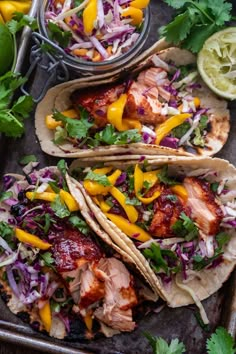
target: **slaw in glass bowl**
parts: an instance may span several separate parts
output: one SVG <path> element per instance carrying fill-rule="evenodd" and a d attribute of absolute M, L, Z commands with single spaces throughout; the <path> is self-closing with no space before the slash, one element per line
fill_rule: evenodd
<path fill-rule="evenodd" d="M 40 33 L 48 40 L 59 47 L 64 50 L 64 62 L 68 67 L 85 75 L 94 74 L 99 74 L 119 69 L 130 62 L 142 49 L 148 36 L 150 24 L 150 10 L 148 4 L 149 0 L 87 0 L 83 1 L 59 0 L 44 0 L 39 12 L 38 20 Z M 91 22 L 84 14 L 85 11 L 90 4 L 96 2 L 97 5 L 96 19 Z M 128 12 L 131 7 L 130 4 L 136 2 L 140 5 L 147 4 L 145 9 L 136 9 L 138 14 L 142 13 L 142 17 L 138 17 L 131 12 Z M 72 9 L 73 5 L 80 3 L 80 5 Z M 123 16 L 125 10 L 130 15 Z M 90 10 L 90 15 L 93 14 Z"/>

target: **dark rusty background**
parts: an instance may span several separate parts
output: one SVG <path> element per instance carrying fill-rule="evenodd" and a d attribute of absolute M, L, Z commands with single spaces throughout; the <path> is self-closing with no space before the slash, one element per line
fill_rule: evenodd
<path fill-rule="evenodd" d="M 119 335 L 109 339 L 104 338 L 86 343 L 70 342 L 55 340 L 34 332 L 26 325 L 18 319 L 6 308 L 4 304 L 0 300 L 0 340 L 4 340 L 15 344 L 10 346 L 6 352 L 11 353 L 15 352 L 24 354 L 24 350 L 17 350 L 15 346 L 24 345 L 37 351 L 51 353 L 77 353 L 86 352 L 106 354 L 147 354 L 152 352 L 148 343 L 143 335 L 143 331 L 147 331 L 154 335 L 163 337 L 168 340 L 172 339 L 177 337 L 185 343 L 187 349 L 187 353 L 193 354 L 201 354 L 205 353 L 205 345 L 206 339 L 217 325 L 225 325 L 232 333 L 235 332 L 236 323 L 235 306 L 236 308 L 235 293 L 235 273 L 226 284 L 215 294 L 205 301 L 203 303 L 210 321 L 210 332 L 203 331 L 197 322 L 194 314 L 196 310 L 194 306 L 172 309 L 166 307 L 158 314 L 152 313 L 142 318 L 138 323 L 137 329 L 131 333 Z M 7 172 L 21 173 L 21 168 L 18 163 L 19 159 L 24 155 L 35 154 L 40 162 L 40 167 L 48 165 L 55 165 L 58 159 L 49 156 L 41 152 L 40 146 L 34 132 L 34 113 L 26 123 L 26 132 L 23 138 L 19 139 L 9 139 L 2 137 L 0 139 L 0 154 L 1 158 L 0 169 L 1 176 Z M 151 0 L 152 24 L 149 37 L 148 46 L 154 43 L 158 38 L 157 30 L 159 26 L 168 22 L 171 18 L 171 14 L 170 10 L 163 2 L 155 0 Z M 223 149 L 217 156 L 228 159 L 231 163 L 236 164 L 236 101 L 229 104 L 231 115 L 231 127 L 229 139 Z M 42 88 L 45 81 L 45 75 L 40 69 L 35 75 L 32 85 L 31 94 L 36 95 Z M 29 64 L 26 59 L 23 69 L 26 73 Z M 233 1 L 235 11 L 236 1 Z"/>

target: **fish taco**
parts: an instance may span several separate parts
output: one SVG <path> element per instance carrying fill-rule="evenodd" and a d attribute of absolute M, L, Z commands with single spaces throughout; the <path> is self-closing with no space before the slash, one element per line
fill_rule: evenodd
<path fill-rule="evenodd" d="M 36 133 L 39 139 L 43 151 L 51 155 L 66 157 L 90 157 L 125 154 L 168 155 L 213 155 L 222 148 L 227 139 L 229 131 L 229 112 L 227 108 L 227 102 L 215 96 L 201 80 L 196 67 L 196 57 L 188 51 L 177 48 L 171 47 L 149 57 L 130 71 L 126 71 L 122 78 L 117 81 L 117 77 L 106 79 L 101 77 L 96 81 L 80 79 L 56 86 L 49 90 L 43 100 L 38 104 L 35 117 L 36 121 Z"/>
<path fill-rule="evenodd" d="M 235 266 L 236 260 L 236 201 L 236 169 L 226 161 L 216 158 L 202 157 L 190 159 L 189 157 L 163 157 L 158 159 L 144 160 L 108 161 L 105 167 L 80 168 L 80 160 L 75 160 L 70 167 L 72 182 L 75 188 L 82 192 L 93 214 L 103 228 L 117 245 L 132 257 L 138 258 L 138 263 L 145 265 L 147 274 L 157 277 L 154 285 L 149 283 L 172 308 L 187 305 L 195 302 L 199 306 L 204 322 L 208 321 L 200 301 L 208 297 L 219 289 L 228 278 Z"/>
<path fill-rule="evenodd" d="M 1 193 L 0 216 L 0 290 L 2 298 L 13 313 L 31 324 L 33 328 L 47 333 L 51 336 L 60 339 L 90 339 L 102 334 L 109 337 L 123 331 L 128 332 L 135 329 L 137 316 L 140 316 L 140 308 L 144 309 L 144 299 L 154 302 L 159 298 L 145 283 L 144 278 L 131 274 L 136 273 L 132 257 L 117 246 L 92 217 L 81 193 L 76 193 L 77 202 L 69 191 L 70 181 L 65 174 L 65 164 L 61 161 L 57 167 L 48 167 L 25 176 L 15 175 L 5 175 L 4 180 L 5 190 Z M 79 211 L 82 207 L 86 220 Z"/>

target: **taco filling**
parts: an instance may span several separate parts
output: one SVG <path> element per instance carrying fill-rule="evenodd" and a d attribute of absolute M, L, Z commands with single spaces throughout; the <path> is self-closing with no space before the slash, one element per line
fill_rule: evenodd
<path fill-rule="evenodd" d="M 152 60 L 155 66 L 142 71 L 136 78 L 132 78 L 121 84 L 114 84 L 89 88 L 75 91 L 71 96 L 71 109 L 61 113 L 56 111 L 46 117 L 46 127 L 55 131 L 54 143 L 60 145 L 66 141 L 70 141 L 74 147 L 85 149 L 108 145 L 118 145 L 136 143 L 165 146 L 174 149 L 182 147 L 191 152 L 197 147 L 206 148 L 206 140 L 208 132 L 211 128 L 212 107 L 202 104 L 201 97 L 204 93 L 204 89 L 194 65 L 182 66 L 177 66 L 173 63 L 168 64 L 161 60 L 158 56 L 154 56 Z"/>
<path fill-rule="evenodd" d="M 118 245 L 119 239 L 128 240 L 125 236 L 132 239 L 135 246 L 147 260 L 151 269 L 161 281 L 163 293 L 170 305 L 179 306 L 191 303 L 191 298 L 196 302 L 207 297 L 219 288 L 228 273 L 228 269 L 222 269 L 226 263 L 232 271 L 235 260 L 235 247 L 232 243 L 235 238 L 236 216 L 235 192 L 229 189 L 227 177 L 222 178 L 218 172 L 209 168 L 187 169 L 176 162 L 176 167 L 171 165 L 163 164 L 160 159 L 156 168 L 144 162 L 135 165 L 131 164 L 127 168 L 122 170 L 115 167 L 115 163 L 109 167 L 78 171 L 79 175 L 75 177 L 83 184 L 82 188 L 93 211 L 98 207 L 103 213 L 96 212 L 96 216 L 99 221 L 108 231 L 115 225 L 117 235 L 113 239 Z M 176 284 L 189 293 L 187 297 L 176 290 Z M 218 279 L 217 273 L 221 266 L 224 279 Z M 136 249 L 129 242 L 130 252 L 134 254 Z M 211 277 L 215 277 L 214 284 L 212 283 Z M 230 250 L 226 247 L 231 242 Z M 207 275 L 203 281 L 203 273 Z M 196 289 L 197 297 L 192 289 Z M 107 222 L 103 221 L 105 215 Z M 141 263 L 145 261 L 140 258 Z"/>
<path fill-rule="evenodd" d="M 25 178 L 16 179 L 10 176 L 5 177 L 5 191 L 1 195 L 0 252 L 1 294 L 12 312 L 19 315 L 24 313 L 34 328 L 47 331 L 51 336 L 61 339 L 70 335 L 71 326 L 76 322 L 80 323 L 80 338 L 92 338 L 99 327 L 104 334 L 110 336 L 121 331 L 133 331 L 136 325 L 134 318 L 133 310 L 141 300 L 136 286 L 136 282 L 122 261 L 116 258 L 113 251 L 103 244 L 92 231 L 79 212 L 78 204 L 70 193 L 63 172 L 65 167 L 61 164 L 61 169 L 53 168 L 46 168 L 38 172 L 33 172 Z M 143 288 L 139 283 L 139 289 Z"/>

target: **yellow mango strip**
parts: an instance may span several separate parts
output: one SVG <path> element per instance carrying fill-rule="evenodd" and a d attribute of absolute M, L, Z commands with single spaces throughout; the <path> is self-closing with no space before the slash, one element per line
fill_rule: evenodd
<path fill-rule="evenodd" d="M 121 216 L 109 213 L 105 213 L 105 214 L 107 217 L 109 219 L 122 231 L 128 236 L 137 240 L 141 242 L 145 242 L 151 239 L 151 236 L 145 231 L 141 228 L 135 224 L 130 223 L 129 221 Z"/>
<path fill-rule="evenodd" d="M 5 23 L 3 18 L 0 12 L 0 23 L 4 24 Z"/>
<path fill-rule="evenodd" d="M 149 204 L 155 200 L 157 198 L 158 198 L 161 193 L 161 191 L 159 190 L 155 191 L 152 196 L 147 198 L 139 196 L 142 190 L 144 181 L 144 174 L 140 168 L 138 164 L 136 164 L 134 174 L 134 188 L 136 197 L 144 204 Z M 154 181 L 155 179 L 155 175 L 156 171 L 152 171 L 153 172 L 152 181 Z M 151 171 L 149 172 L 149 177 L 151 180 Z M 156 178 L 156 181 L 158 180 L 157 176 Z M 148 176 L 147 174 L 146 177 Z"/>
<path fill-rule="evenodd" d="M 126 204 L 126 197 L 118 188 L 114 187 L 113 186 L 109 192 L 116 200 L 117 200 L 124 210 L 128 218 L 131 223 L 135 223 L 137 221 L 138 217 L 138 212 L 135 208 L 134 206 Z"/>
<path fill-rule="evenodd" d="M 93 323 L 93 319 L 91 315 L 91 314 L 86 314 L 84 317 L 84 321 L 86 326 L 90 333 L 92 330 Z"/>
<path fill-rule="evenodd" d="M 51 328 L 52 322 L 52 318 L 50 304 L 48 300 L 43 307 L 39 309 L 39 315 L 42 322 L 46 331 L 49 333 Z"/>
<path fill-rule="evenodd" d="M 151 188 L 158 180 L 157 174 L 160 173 L 161 169 L 158 170 L 156 170 L 148 171 L 143 173 L 143 182 L 148 182 L 150 185 Z"/>
<path fill-rule="evenodd" d="M 170 188 L 172 192 L 180 197 L 185 201 L 187 201 L 188 197 L 188 194 L 186 188 L 182 185 L 173 185 L 175 186 L 171 186 Z"/>
<path fill-rule="evenodd" d="M 132 2 L 131 0 L 130 6 L 133 7 L 140 9 L 142 9 L 146 8 L 149 4 L 150 0 L 133 0 Z"/>
<path fill-rule="evenodd" d="M 113 172 L 113 174 L 107 177 L 111 185 L 109 186 L 104 186 L 97 182 L 96 181 L 86 180 L 83 183 L 84 187 L 89 194 L 93 196 L 99 195 L 100 194 L 105 195 L 109 192 L 113 185 L 115 185 L 116 181 L 119 177 L 121 175 L 122 171 L 117 169 L 117 170 Z"/>
<path fill-rule="evenodd" d="M 26 197 L 30 200 L 38 199 L 41 200 L 52 202 L 54 201 L 57 195 L 56 193 L 46 192 L 39 193 L 35 192 L 26 192 Z"/>
<path fill-rule="evenodd" d="M 38 248 L 42 250 L 46 250 L 50 248 L 53 245 L 49 244 L 51 243 L 45 242 L 38 237 L 25 231 L 18 228 L 15 229 L 15 234 L 17 238 L 19 241 L 24 243 L 29 244 L 34 247 Z"/>
<path fill-rule="evenodd" d="M 92 197 L 93 201 L 97 204 L 104 213 L 108 212 L 111 208 L 111 206 L 106 203 L 103 198 L 103 196 L 99 195 L 101 196 L 98 196 Z"/>
<path fill-rule="evenodd" d="M 125 105 L 127 101 L 127 94 L 121 94 L 121 96 L 114 102 L 108 106 L 107 115 L 108 122 L 112 124 L 118 131 L 122 131 L 126 129 L 123 128 L 122 119 L 122 118 L 124 111 Z"/>
<path fill-rule="evenodd" d="M 60 121 L 58 121 L 53 118 L 53 114 L 49 114 L 51 115 L 47 115 L 45 119 L 45 123 L 48 129 L 53 130 L 55 130 L 58 126 L 62 126 L 64 124 Z M 70 109 L 62 112 L 61 113 L 68 118 L 70 118 L 75 119 L 73 118 L 78 118 L 78 114 L 74 109 Z"/>
<path fill-rule="evenodd" d="M 90 0 L 83 12 L 83 19 L 84 31 L 86 35 L 91 35 L 94 28 L 95 23 L 97 16 L 97 0 Z"/>
<path fill-rule="evenodd" d="M 60 196 L 63 201 L 64 201 L 70 212 L 78 211 L 79 210 L 79 206 L 78 204 L 72 195 L 68 192 L 62 189 L 61 189 L 59 193 Z"/>
<path fill-rule="evenodd" d="M 175 115 L 168 119 L 157 127 L 156 127 L 155 131 L 156 135 L 155 145 L 159 145 L 162 139 L 171 132 L 171 130 L 180 125 L 187 119 L 191 117 L 193 115 L 188 113 L 187 113 L 183 113 L 181 114 Z"/>
<path fill-rule="evenodd" d="M 122 17 L 131 17 L 132 19 L 131 23 L 135 26 L 141 24 L 143 19 L 143 13 L 141 9 L 130 6 L 122 12 Z"/>
<path fill-rule="evenodd" d="M 198 108 L 200 105 L 200 99 L 198 97 L 194 97 L 193 101 L 196 108 Z M 183 106 L 183 104 L 181 104 L 178 108 L 179 111 L 182 112 Z"/>
<path fill-rule="evenodd" d="M 113 168 L 114 167 L 110 166 L 108 167 L 98 168 L 93 170 L 93 172 L 99 174 L 103 175 L 111 172 Z"/>
<path fill-rule="evenodd" d="M 122 127 L 124 128 L 123 131 L 131 129 L 137 129 L 140 133 L 142 126 L 142 125 L 140 121 L 134 119 L 124 118 L 122 121 Z"/>
<path fill-rule="evenodd" d="M 25 14 L 27 14 L 29 11 L 31 7 L 31 1 L 0 1 L 0 9 L 1 15 L 3 18 L 5 22 L 10 21 L 12 18 L 14 13 L 17 12 L 21 12 Z"/>

